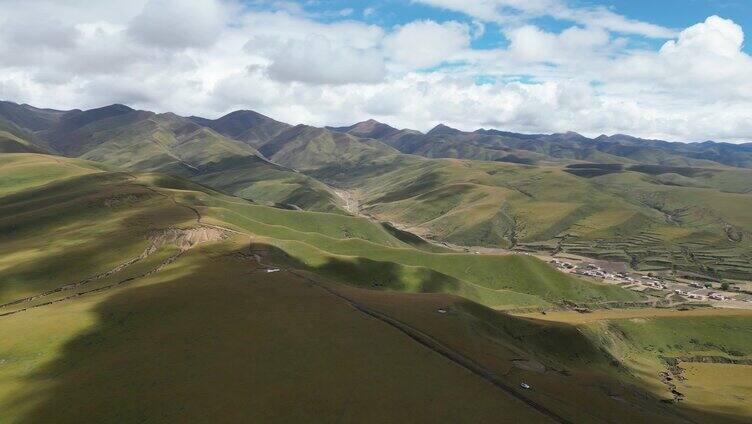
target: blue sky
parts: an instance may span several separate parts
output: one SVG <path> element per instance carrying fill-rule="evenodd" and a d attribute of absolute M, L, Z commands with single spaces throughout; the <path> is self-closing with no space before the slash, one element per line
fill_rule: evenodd
<path fill-rule="evenodd" d="M 466 130 L 488 128 L 534 133 L 576 131 L 588 135 L 621 133 L 679 141 L 752 141 L 752 42 L 743 42 L 752 29 L 752 0 L 346 0 L 97 0 L 38 1 L 4 0 L 0 2 L 0 99 L 56 108 L 90 108 L 118 102 L 153 111 L 217 117 L 236 109 L 251 109 L 285 122 L 318 125 L 346 125 L 371 118 L 399 127 L 425 131 L 440 123 Z"/>
<path fill-rule="evenodd" d="M 705 20 L 708 16 L 716 15 L 733 20 L 744 28 L 752 28 L 752 3 L 748 0 L 572 0 L 567 2 L 573 7 L 604 7 L 628 18 L 651 23 L 679 30 Z M 318 17 L 322 21 L 330 21 L 353 19 L 385 27 L 392 27 L 405 24 L 419 19 L 428 19 L 443 22 L 451 20 L 470 23 L 474 18 L 462 13 L 413 1 L 397 0 L 371 1 L 366 0 L 323 0 L 319 1 L 304 1 L 296 3 L 303 9 Z M 484 36 L 472 42 L 475 48 L 484 48 L 502 47 L 508 44 L 498 25 L 490 23 Z M 535 24 L 550 31 L 560 31 L 572 25 L 572 21 L 543 17 L 530 20 Z M 279 9 L 279 2 L 265 2 L 261 5 L 251 0 L 250 7 L 270 10 Z M 635 36 L 631 36 L 634 42 L 655 46 L 662 44 L 661 40 Z M 752 43 L 746 43 L 743 50 L 752 54 Z M 345 16 L 339 15 L 341 11 L 350 9 L 354 12 Z"/>

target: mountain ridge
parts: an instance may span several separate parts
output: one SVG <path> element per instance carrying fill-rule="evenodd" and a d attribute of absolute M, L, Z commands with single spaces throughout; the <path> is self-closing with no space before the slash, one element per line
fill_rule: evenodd
<path fill-rule="evenodd" d="M 752 275 L 752 269 L 739 262 L 729 262 L 721 257 L 737 257 L 752 241 L 752 223 L 745 211 L 749 206 L 750 157 L 744 146 L 710 143 L 688 146 L 619 135 L 593 140 L 575 132 L 521 136 L 495 130 L 464 132 L 440 124 L 431 135 L 408 129 L 399 130 L 372 120 L 341 128 L 323 128 L 300 124 L 292 126 L 247 110 L 226 115 L 220 130 L 234 134 L 263 134 L 252 143 L 229 137 L 206 125 L 215 121 L 135 110 L 119 104 L 85 111 L 52 112 L 23 107 L 11 108 L 15 122 L 29 122 L 45 128 L 34 132 L 11 125 L 19 135 L 40 139 L 53 147 L 50 152 L 99 162 L 121 169 L 139 172 L 162 172 L 183 177 L 223 192 L 264 204 L 287 208 L 360 215 L 395 223 L 421 236 L 462 246 L 541 250 L 562 249 L 640 266 L 649 262 L 661 268 L 668 258 L 656 259 L 653 251 L 665 252 L 680 271 L 712 278 Z M 8 152 L 35 151 L 34 144 L 14 135 L 0 144 Z M 717 262 L 712 264 L 696 258 L 703 256 Z M 49 119 L 39 124 L 38 113 Z M 361 137 L 356 134 L 378 136 L 382 139 Z M 682 256 L 687 248 L 696 253 Z"/>

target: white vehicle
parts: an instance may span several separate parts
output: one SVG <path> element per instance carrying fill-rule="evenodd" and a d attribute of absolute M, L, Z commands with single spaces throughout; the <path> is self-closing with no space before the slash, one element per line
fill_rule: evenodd
<path fill-rule="evenodd" d="M 528 390 L 531 389 L 531 386 L 528 384 L 524 382 L 519 385 L 524 389 Z"/>
<path fill-rule="evenodd" d="M 272 268 L 274 269 L 267 269 L 266 272 L 269 273 L 279 272 L 281 270 L 277 268 Z"/>

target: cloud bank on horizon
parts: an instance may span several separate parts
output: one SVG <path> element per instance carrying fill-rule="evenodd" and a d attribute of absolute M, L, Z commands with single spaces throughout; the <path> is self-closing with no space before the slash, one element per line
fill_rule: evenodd
<path fill-rule="evenodd" d="M 118 102 L 145 109 L 215 117 L 235 109 L 252 109 L 286 122 L 319 125 L 345 125 L 371 117 L 398 126 L 425 130 L 441 122 L 466 130 L 482 127 L 527 132 L 577 131 L 591 135 L 621 133 L 683 141 L 752 141 L 752 57 L 744 43 L 744 32 L 734 9 L 702 10 L 704 18 L 678 29 L 663 22 L 659 13 L 649 19 L 624 15 L 612 0 L 522 0 L 306 1 L 174 0 L 104 1 L 7 0 L 0 2 L 0 99 L 58 108 L 95 107 Z"/>

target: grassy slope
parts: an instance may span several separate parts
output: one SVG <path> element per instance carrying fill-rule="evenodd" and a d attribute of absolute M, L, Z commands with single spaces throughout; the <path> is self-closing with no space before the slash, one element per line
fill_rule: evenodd
<path fill-rule="evenodd" d="M 96 145 L 81 155 L 83 159 L 93 160 L 124 168 L 141 171 L 169 171 L 179 175 L 190 176 L 196 173 L 199 167 L 231 157 L 242 156 L 252 156 L 256 151 L 244 144 L 226 138 L 216 133 L 173 115 L 158 115 L 123 126 L 117 126 L 113 129 L 101 131 L 90 131 L 99 142 L 91 142 Z"/>
<path fill-rule="evenodd" d="M 749 170 L 727 169 L 666 168 L 614 173 L 588 178 L 573 175 L 560 167 L 541 167 L 457 160 L 415 161 L 377 176 L 367 175 L 352 185 L 360 196 L 364 211 L 380 219 L 399 223 L 422 235 L 459 244 L 507 247 L 514 245 L 538 244 L 551 249 L 558 243 L 553 239 L 568 236 L 562 246 L 567 250 L 622 261 L 636 261 L 639 265 L 669 268 L 672 262 L 683 270 L 724 277 L 751 275 L 752 270 L 718 258 L 725 256 L 738 259 L 751 251 L 750 244 L 752 225 L 747 212 L 752 198 L 747 191 L 752 174 Z M 697 253 L 692 257 L 686 254 L 687 250 Z M 730 240 L 729 234 L 741 240 Z"/>
<path fill-rule="evenodd" d="M 398 154 L 396 150 L 387 145 L 375 140 L 359 139 L 346 134 L 334 132 L 323 129 L 302 125 L 298 125 L 282 132 L 266 143 L 259 149 L 265 156 L 282 165 L 301 170 L 314 170 L 324 168 L 332 165 L 345 168 L 349 168 L 361 163 L 365 163 L 384 156 Z"/>
<path fill-rule="evenodd" d="M 157 272 L 115 288 L 0 317 L 0 419 L 11 422 L 135 421 L 250 421 L 397 421 L 539 422 L 541 417 L 508 395 L 386 325 L 360 313 L 336 297 L 285 271 L 267 275 L 248 254 L 248 238 L 266 263 L 311 270 L 314 277 L 359 283 L 360 273 L 392 271 L 407 287 L 412 277 L 438 283 L 459 282 L 451 273 L 492 285 L 516 283 L 519 290 L 555 289 L 573 297 L 591 294 L 622 296 L 578 280 L 564 281 L 545 264 L 526 258 L 489 258 L 472 255 L 434 254 L 413 250 L 381 227 L 361 218 L 267 208 L 228 197 L 180 179 L 154 174 L 133 176 L 101 171 L 87 162 L 30 155 L 3 156 L 5 175 L 24 165 L 46 170 L 60 168 L 75 173 L 55 182 L 56 174 L 41 174 L 27 180 L 25 187 L 3 197 L 0 225 L 4 226 L 2 245 L 14 244 L 1 258 L 19 255 L 0 266 L 0 272 L 16 276 L 17 282 L 3 293 L 6 298 L 36 292 L 105 270 L 142 251 L 148 234 L 161 228 L 199 226 L 189 204 L 203 215 L 201 225 L 217 223 L 249 233 L 193 248 Z M 442 295 L 409 295 L 323 283 L 355 300 L 389 313 L 503 377 L 514 388 L 523 380 L 533 383 L 535 391 L 521 393 L 578 423 L 628 416 L 654 422 L 675 422 L 677 412 L 629 385 L 637 381 L 610 365 L 610 357 L 574 328 L 509 317 L 460 298 Z M 173 251 L 164 246 L 146 261 L 113 275 L 112 281 L 145 272 Z M 549 370 L 542 374 L 514 367 L 512 361 L 522 359 L 541 363 Z M 435 312 L 440 306 L 450 311 L 443 319 Z M 319 259 L 338 265 L 330 268 L 316 263 Z M 552 295 L 541 291 L 533 300 Z M 46 250 L 37 247 L 52 240 Z M 0 308 L 4 313 L 19 306 Z"/>
<path fill-rule="evenodd" d="M 669 372 L 665 358 L 678 359 L 678 365 L 682 370 L 681 377 L 672 375 L 672 382 L 685 398 L 678 403 L 690 416 L 699 422 L 747 422 L 752 414 L 748 402 L 752 398 L 751 365 L 732 364 L 733 361 L 749 364 L 752 360 L 752 311 L 741 309 L 695 309 L 682 311 L 662 309 L 630 309 L 624 310 L 598 311 L 590 314 L 579 314 L 572 312 L 555 312 L 544 315 L 531 314 L 526 317 L 575 325 L 591 344 L 599 346 L 626 369 L 631 376 L 642 381 L 643 387 L 666 399 L 673 398 L 668 386 L 660 380 L 660 373 Z"/>
<path fill-rule="evenodd" d="M 356 312 L 334 297 L 283 274 L 252 273 L 253 266 L 227 255 L 243 245 L 227 243 L 195 251 L 160 273 L 128 289 L 59 304 L 4 318 L 0 336 L 5 364 L 1 371 L 0 395 L 3 422 L 79 422 L 83 420 L 122 422 L 146 420 L 154 422 L 262 421 L 266 422 L 335 421 L 379 422 L 406 419 L 416 422 L 432 422 L 443 418 L 481 422 L 543 422 L 539 416 L 462 369 L 414 343 L 395 330 Z M 31 337 L 17 337 L 31 325 L 37 329 Z"/>
<path fill-rule="evenodd" d="M 484 256 L 464 254 L 432 253 L 413 248 L 395 238 L 383 229 L 362 218 L 346 217 L 324 214 L 278 210 L 200 196 L 191 202 L 207 204 L 213 207 L 206 212 L 222 221 L 250 231 L 267 242 L 278 246 L 304 264 L 317 268 L 331 276 L 368 286 L 375 283 L 398 290 L 419 291 L 441 291 L 460 294 L 485 304 L 498 307 L 540 306 L 559 301 L 563 298 L 578 302 L 621 301 L 632 301 L 640 299 L 635 294 L 612 286 L 593 284 L 556 272 L 546 264 L 530 256 Z"/>
<path fill-rule="evenodd" d="M 185 177 L 211 186 L 224 192 L 267 204 L 289 204 L 305 209 L 333 212 L 340 212 L 339 201 L 325 185 L 311 178 L 272 164 L 258 156 L 258 151 L 246 144 L 226 137 L 186 119 L 172 114 L 153 115 L 140 112 L 131 113 L 93 122 L 78 129 L 65 137 L 86 140 L 82 145 L 76 145 L 72 153 L 83 159 L 96 161 L 129 170 L 163 172 Z"/>
<path fill-rule="evenodd" d="M 382 177 L 368 180 L 364 192 L 368 212 L 380 217 L 413 225 L 430 235 L 467 245 L 509 246 L 513 231 L 518 242 L 547 240 L 575 225 L 580 220 L 608 209 L 620 208 L 628 211 L 637 209 L 612 195 L 595 190 L 586 180 L 570 175 L 554 167 L 535 167 L 484 162 L 446 160 L 425 162 L 386 174 Z M 619 224 L 619 217 L 615 217 L 611 225 Z"/>
<path fill-rule="evenodd" d="M 635 374 L 640 375 L 656 390 L 665 389 L 657 379 L 658 373 L 667 371 L 662 357 L 679 358 L 684 380 L 676 379 L 677 390 L 687 397 L 681 402 L 694 410 L 701 421 L 718 420 L 722 417 L 730 422 L 744 422 L 752 412 L 748 406 L 752 396 L 752 387 L 748 378 L 751 374 L 752 365 L 737 365 L 716 363 L 724 358 L 752 362 L 752 313 L 738 316 L 692 316 L 652 317 L 610 320 L 587 324 L 585 328 L 590 337 L 606 347 L 614 356 L 634 370 Z M 734 373 L 738 376 L 747 376 L 747 379 L 727 380 L 724 376 L 729 373 Z M 711 418 L 706 414 L 711 411 L 719 415 Z M 681 359 L 700 361 L 700 363 L 686 362 Z M 710 366 L 701 361 L 711 362 Z M 701 386 L 706 389 L 697 391 Z"/>
<path fill-rule="evenodd" d="M 43 143 L 36 139 L 33 134 L 23 130 L 14 124 L 4 119 L 0 118 L 0 153 L 47 153 Z"/>
<path fill-rule="evenodd" d="M 256 156 L 251 157 L 239 158 L 211 165 L 202 169 L 202 173 L 191 178 L 193 180 L 230 194 L 264 204 L 282 204 L 313 211 L 342 213 L 342 201 L 333 193 L 329 187 L 313 178 L 269 162 Z"/>
<path fill-rule="evenodd" d="M 96 172 L 104 169 L 104 166 L 88 162 L 65 159 L 47 155 L 9 155 L 0 155 L 0 168 L 2 168 L 2 179 L 0 179 L 0 195 L 5 195 L 46 184 L 54 180 Z"/>
<path fill-rule="evenodd" d="M 44 178 L 57 178 L 64 171 L 40 174 L 23 192 L 8 195 L 4 199 L 0 224 L 8 230 L 3 249 L 7 264 L 0 272 L 10 284 L 5 286 L 5 300 L 22 295 L 22 290 L 48 288 L 64 276 L 75 282 L 94 270 L 80 264 L 101 267 L 100 272 L 115 266 L 118 258 L 137 256 L 143 239 L 148 232 L 178 218 L 167 212 L 164 195 L 199 207 L 209 220 L 251 232 L 258 241 L 278 246 L 302 265 L 317 269 L 333 278 L 368 286 L 374 285 L 395 290 L 457 293 L 491 306 L 508 308 L 546 306 L 564 299 L 577 302 L 630 301 L 640 299 L 636 294 L 611 286 L 595 284 L 561 274 L 535 258 L 523 256 L 487 256 L 447 253 L 433 253 L 414 248 L 367 219 L 333 214 L 284 210 L 251 204 L 240 199 L 225 196 L 185 181 L 156 174 L 135 177 L 129 174 L 98 172 L 95 166 L 85 162 L 42 156 L 19 156 L 8 162 L 7 174 L 17 174 L 18 167 L 52 159 L 62 163 L 44 167 L 45 173 L 58 168 L 67 170 L 76 164 L 82 164 L 80 174 L 46 185 Z M 56 257 L 44 268 L 37 267 L 33 259 L 43 257 L 48 253 L 35 248 L 54 232 L 62 242 L 55 244 Z M 112 238 L 117 239 L 123 250 L 100 248 Z M 92 225 L 81 227 L 72 224 L 84 219 L 91 219 Z M 124 229 L 130 238 L 117 238 L 116 233 Z M 191 211 L 184 211 L 181 219 L 189 219 Z M 74 270 L 67 270 L 70 263 L 78 263 Z M 153 187 L 161 188 L 164 192 L 155 192 Z"/>
<path fill-rule="evenodd" d="M 44 162 L 44 157 L 32 157 L 26 164 L 35 167 L 29 171 L 37 179 L 27 178 L 25 190 L 3 196 L 0 208 L 0 226 L 3 235 L 0 250 L 0 304 L 34 295 L 66 284 L 78 282 L 111 269 L 131 258 L 139 256 L 146 246 L 146 240 L 150 230 L 165 226 L 169 223 L 179 223 L 193 218 L 190 211 L 175 208 L 161 196 L 146 188 L 131 183 L 132 179 L 128 174 L 99 172 L 93 165 L 80 161 L 63 160 L 66 165 Z M 20 165 L 9 167 L 3 165 L 1 173 L 13 173 Z M 58 179 L 49 185 L 49 179 Z"/>

